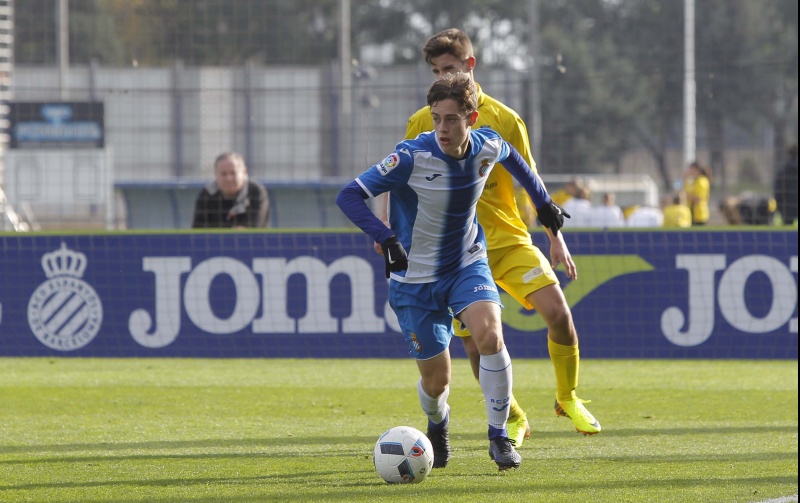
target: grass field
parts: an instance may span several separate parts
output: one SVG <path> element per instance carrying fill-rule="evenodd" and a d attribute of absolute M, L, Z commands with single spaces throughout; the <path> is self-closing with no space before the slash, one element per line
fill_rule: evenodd
<path fill-rule="evenodd" d="M 416 368 L 411 360 L 11 359 L 0 359 L 0 502 L 193 502 L 328 501 L 335 502 L 424 501 L 447 502 L 717 502 L 798 501 L 798 361 L 583 360 L 580 395 L 593 401 L 589 408 L 603 424 L 602 434 L 587 438 L 575 432 L 569 420 L 553 415 L 554 380 L 549 360 L 515 360 L 515 393 L 532 418 L 533 437 L 520 450 L 524 460 L 521 468 L 500 473 L 488 456 L 484 404 L 465 360 L 454 361 L 451 434 L 454 456 L 446 469 L 436 470 L 420 485 L 386 485 L 373 470 L 371 454 L 377 436 L 390 426 L 406 424 L 425 430 L 425 422 L 416 398 Z"/>

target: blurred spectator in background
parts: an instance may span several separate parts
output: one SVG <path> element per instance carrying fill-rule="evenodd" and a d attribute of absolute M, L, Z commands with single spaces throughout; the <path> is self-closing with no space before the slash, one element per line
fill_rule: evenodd
<path fill-rule="evenodd" d="M 683 189 L 686 194 L 688 205 L 692 213 L 692 225 L 696 226 L 701 225 L 705 225 L 708 221 L 710 216 L 709 207 L 710 189 L 711 185 L 710 172 L 707 168 L 695 160 L 687 168 L 684 174 Z"/>
<path fill-rule="evenodd" d="M 581 186 L 576 189 L 574 196 L 565 201 L 562 207 L 564 211 L 571 215 L 569 226 L 576 228 L 586 228 L 591 226 L 591 216 L 592 212 L 591 193 L 588 188 Z"/>
<path fill-rule="evenodd" d="M 653 228 L 662 227 L 664 218 L 663 214 L 660 208 L 656 208 L 647 206 L 636 206 L 628 215 L 626 219 L 626 227 L 637 228 Z"/>
<path fill-rule="evenodd" d="M 566 183 L 563 188 L 560 188 L 551 194 L 551 198 L 555 203 L 563 208 L 564 203 L 573 198 L 578 191 L 578 189 L 587 189 L 582 179 L 575 177 Z"/>
<path fill-rule="evenodd" d="M 777 206 L 775 198 L 773 198 L 747 191 L 737 196 L 728 196 L 721 201 L 719 207 L 722 214 L 728 224 L 733 225 L 772 225 Z"/>
<path fill-rule="evenodd" d="M 692 224 L 692 218 L 691 211 L 686 202 L 686 196 L 684 192 L 678 191 L 671 195 L 666 197 L 665 203 L 662 210 L 663 214 L 663 222 L 662 226 L 666 228 L 689 228 Z"/>
<path fill-rule="evenodd" d="M 196 200 L 192 228 L 241 228 L 266 227 L 270 209 L 266 189 L 258 183 L 250 181 L 243 157 L 235 152 L 228 152 L 218 155 L 214 164 L 215 180 L 202 189 Z"/>
<path fill-rule="evenodd" d="M 617 228 L 626 226 L 622 210 L 616 203 L 616 195 L 610 192 L 603 195 L 603 204 L 592 208 L 591 217 L 591 226 L 599 228 Z"/>
<path fill-rule="evenodd" d="M 778 173 L 774 182 L 774 196 L 777 206 L 777 212 L 780 213 L 783 225 L 794 225 L 798 218 L 798 154 L 797 145 L 795 142 L 787 151 L 787 160 Z"/>

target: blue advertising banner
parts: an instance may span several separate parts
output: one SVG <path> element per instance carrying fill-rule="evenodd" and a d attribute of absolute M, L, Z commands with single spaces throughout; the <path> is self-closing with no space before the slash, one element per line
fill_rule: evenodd
<path fill-rule="evenodd" d="M 52 235 L 0 235 L 0 356 L 161 357 L 406 357 L 408 352 L 388 302 L 383 259 L 374 252 L 369 237 L 357 232 L 286 232 L 262 232 Z M 680 231 L 676 232 L 572 232 L 565 237 L 580 272 L 577 282 L 562 277 L 562 286 L 580 335 L 582 355 L 594 358 L 723 358 L 796 359 L 798 355 L 797 230 Z M 547 358 L 546 327 L 538 313 L 526 311 L 504 293 L 504 333 L 510 353 L 517 358 Z M 547 237 L 535 232 L 534 241 L 547 253 Z M 460 342 L 453 341 L 453 356 L 464 356 Z"/>
<path fill-rule="evenodd" d="M 105 143 L 104 134 L 104 104 L 100 102 L 15 102 L 8 102 L 9 138 L 9 147 L 13 149 L 36 149 L 49 148 L 53 149 L 74 148 L 103 148 Z"/>

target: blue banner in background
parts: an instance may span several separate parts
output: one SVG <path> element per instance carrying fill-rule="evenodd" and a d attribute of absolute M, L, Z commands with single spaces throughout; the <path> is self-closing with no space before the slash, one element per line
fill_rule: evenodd
<path fill-rule="evenodd" d="M 404 357 L 409 354 L 388 303 L 383 259 L 374 252 L 369 237 L 357 232 L 239 233 L 183 233 L 166 234 L 0 235 L 0 356 L 159 357 Z M 797 230 L 705 231 L 673 232 L 573 232 L 565 236 L 579 270 L 578 281 L 561 280 L 579 332 L 582 356 L 593 358 L 727 358 L 798 359 L 797 299 Z M 538 313 L 526 311 L 504 294 L 504 334 L 512 357 L 547 358 L 546 327 Z M 547 253 L 547 237 L 536 232 L 533 239 Z M 453 356 L 465 356 L 459 341 L 452 341 Z"/>
<path fill-rule="evenodd" d="M 17 102 L 8 102 L 9 140 L 9 148 L 31 149 L 100 148 L 105 147 L 104 126 L 104 104 L 99 102 Z"/>

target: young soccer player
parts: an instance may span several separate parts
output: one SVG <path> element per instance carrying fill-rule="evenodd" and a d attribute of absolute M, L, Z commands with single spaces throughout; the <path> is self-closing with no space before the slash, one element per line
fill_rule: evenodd
<path fill-rule="evenodd" d="M 559 254 L 569 253 L 562 237 L 545 228 L 551 243 L 550 262 L 532 242 L 527 227 L 520 216 L 514 196 L 515 188 L 505 162 L 492 171 L 477 207 L 479 221 L 485 230 L 489 263 L 496 283 L 528 309 L 536 309 L 548 325 L 548 350 L 555 372 L 557 390 L 554 409 L 557 415 L 569 417 L 578 431 L 586 435 L 600 433 L 601 425 L 583 404 L 588 402 L 576 397 L 579 372 L 579 347 L 577 331 L 570 310 L 553 270 L 557 266 Z M 463 31 L 452 28 L 436 34 L 427 40 L 422 52 L 435 77 L 454 72 L 463 72 L 474 80 L 473 72 L 476 62 L 471 41 Z M 537 179 L 536 166 L 531 154 L 526 126 L 515 111 L 482 91 L 478 83 L 478 117 L 474 127 L 488 126 L 497 132 L 520 153 Z M 512 440 L 518 448 L 530 434 L 529 423 L 525 412 L 512 396 L 508 430 Z M 431 130 L 433 126 L 429 107 L 424 107 L 411 116 L 407 125 L 406 138 L 414 138 L 420 133 Z M 479 353 L 469 331 L 456 324 L 455 334 L 460 337 L 468 354 L 474 375 L 479 379 L 478 364 Z M 567 266 L 567 277 L 578 278 Z M 381 219 L 388 221 L 384 212 Z"/>
<path fill-rule="evenodd" d="M 451 373 L 449 343 L 453 334 L 452 321 L 456 319 L 470 329 L 478 354 L 479 380 L 484 397 L 488 419 L 489 454 L 501 470 L 520 466 L 521 458 L 508 438 L 507 423 L 512 386 L 511 360 L 503 341 L 500 298 L 487 263 L 484 233 L 476 218 L 476 205 L 495 164 L 503 161 L 526 190 L 537 207 L 540 220 L 556 234 L 564 218 L 539 181 L 516 150 L 491 129 L 471 129 L 478 118 L 478 89 L 468 75 L 455 72 L 435 82 L 426 95 L 434 130 L 398 144 L 394 152 L 342 189 L 337 198 L 337 204 L 350 220 L 381 245 L 389 281 L 389 300 L 420 372 L 418 395 L 423 410 L 428 418 L 428 434 L 434 449 L 434 467 L 445 467 L 450 457 L 449 434 L 450 407 L 447 403 Z M 388 227 L 372 213 L 365 200 L 389 191 L 391 209 Z M 574 273 L 574 263 L 564 247 L 560 259 Z"/>

